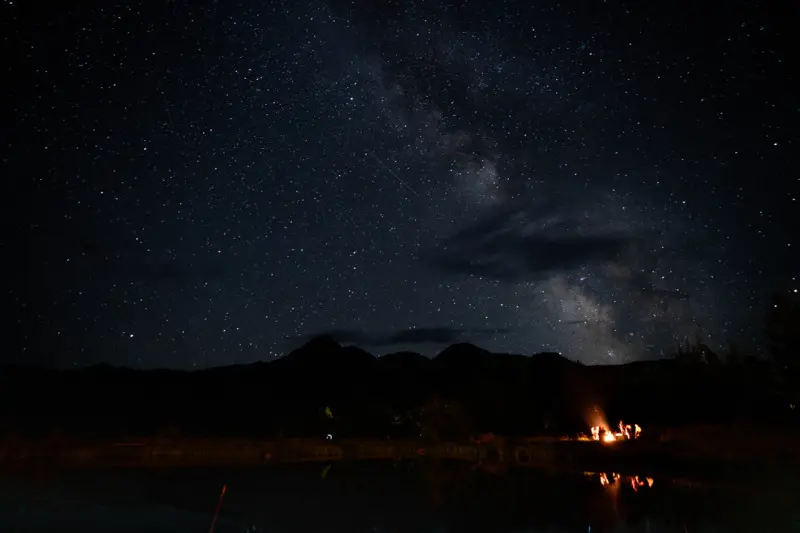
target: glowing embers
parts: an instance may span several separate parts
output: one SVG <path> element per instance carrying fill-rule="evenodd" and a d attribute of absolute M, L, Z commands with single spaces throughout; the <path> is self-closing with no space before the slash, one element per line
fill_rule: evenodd
<path fill-rule="evenodd" d="M 630 425 L 620 421 L 616 431 L 612 431 L 609 427 L 593 426 L 590 428 L 591 432 L 591 439 L 597 441 L 609 443 L 626 440 L 633 440 L 639 438 L 642 432 L 641 427 L 637 424 Z"/>

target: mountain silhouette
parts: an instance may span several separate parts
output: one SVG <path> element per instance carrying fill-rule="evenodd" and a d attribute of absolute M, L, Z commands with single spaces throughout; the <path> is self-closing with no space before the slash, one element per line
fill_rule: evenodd
<path fill-rule="evenodd" d="M 408 351 L 377 357 L 355 346 L 343 346 L 330 337 L 318 337 L 277 360 L 194 371 L 129 369 L 103 365 L 79 369 L 60 370 L 19 367 L 0 367 L 0 420 L 2 431 L 38 435 L 58 432 L 88 436 L 153 435 L 168 429 L 190 435 L 289 436 L 314 436 L 333 431 L 348 436 L 420 435 L 420 427 L 433 411 L 442 410 L 435 420 L 457 417 L 459 422 L 447 422 L 450 432 L 485 432 L 526 435 L 571 433 L 587 430 L 587 414 L 597 407 L 613 421 L 621 418 L 655 426 L 747 420 L 787 423 L 795 419 L 763 368 L 730 369 L 717 365 L 685 364 L 673 359 L 612 366 L 584 366 L 554 352 L 529 356 L 492 353 L 474 345 L 462 343 L 449 346 L 432 359 Z"/>
<path fill-rule="evenodd" d="M 279 368 L 303 370 L 310 366 L 338 374 L 348 372 L 369 371 L 376 365 L 376 358 L 371 354 L 354 346 L 343 347 L 330 336 L 320 336 L 309 341 L 305 344 L 271 363 L 273 368 Z"/>

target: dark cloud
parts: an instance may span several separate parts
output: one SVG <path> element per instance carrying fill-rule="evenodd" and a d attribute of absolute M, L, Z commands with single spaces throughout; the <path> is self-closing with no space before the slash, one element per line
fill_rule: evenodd
<path fill-rule="evenodd" d="M 560 322 L 565 325 L 587 325 L 599 323 L 603 323 L 610 322 L 607 320 L 590 320 L 568 320 Z"/>
<path fill-rule="evenodd" d="M 287 340 L 298 341 L 307 341 L 313 338 L 324 336 L 329 337 L 342 344 L 358 344 L 366 346 L 383 347 L 416 344 L 436 344 L 447 345 L 468 340 L 473 341 L 477 339 L 487 339 L 512 331 L 506 328 L 460 328 L 438 327 L 404 329 L 382 332 L 368 332 L 360 330 L 337 329 L 320 332 L 312 335 L 291 337 Z"/>
<path fill-rule="evenodd" d="M 562 215 L 553 207 L 546 207 L 536 211 L 505 208 L 492 213 L 476 224 L 465 228 L 445 240 L 435 249 L 423 254 L 423 259 L 435 268 L 451 273 L 469 275 L 510 282 L 545 279 L 559 273 L 566 273 L 587 266 L 617 261 L 636 239 L 632 234 L 616 231 L 592 231 L 585 228 L 576 220 Z"/>
<path fill-rule="evenodd" d="M 656 286 L 641 270 L 635 271 L 629 268 L 612 268 L 606 270 L 606 274 L 620 285 L 643 296 L 659 300 L 689 300 L 691 295 L 686 292 L 678 289 L 668 289 Z"/>
<path fill-rule="evenodd" d="M 644 294 L 648 294 L 658 298 L 668 299 L 683 300 L 690 300 L 690 295 L 682 291 L 678 290 L 673 290 L 651 287 L 643 287 L 640 289 Z"/>
<path fill-rule="evenodd" d="M 384 346 L 408 344 L 449 344 L 466 340 L 464 339 L 490 338 L 500 334 L 507 333 L 511 330 L 504 328 L 483 328 L 465 329 L 442 327 L 434 327 L 430 328 L 415 328 L 396 331 L 382 337 L 373 338 L 372 344 L 376 346 Z"/>
<path fill-rule="evenodd" d="M 287 340 L 298 342 L 306 342 L 319 337 L 327 337 L 332 339 L 341 344 L 356 344 L 365 345 L 369 343 L 370 336 L 361 330 L 336 329 L 332 330 L 327 330 L 308 335 L 288 336 Z"/>

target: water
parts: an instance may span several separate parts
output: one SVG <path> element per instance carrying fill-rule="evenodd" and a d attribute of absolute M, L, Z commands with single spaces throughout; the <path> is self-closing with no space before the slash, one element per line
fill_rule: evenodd
<path fill-rule="evenodd" d="M 531 470 L 514 470 L 500 474 L 477 470 L 470 465 L 370 464 L 337 464 L 329 465 L 299 465 L 257 469 L 125 470 L 46 472 L 0 477 L 0 531 L 13 533 L 57 531 L 93 532 L 208 532 L 223 483 L 227 488 L 215 528 L 215 533 L 254 532 L 480 532 L 676 532 L 800 532 L 800 495 L 791 484 L 766 483 L 719 486 L 657 479 L 619 477 L 607 472 L 609 485 L 603 486 L 599 474 L 560 474 Z"/>

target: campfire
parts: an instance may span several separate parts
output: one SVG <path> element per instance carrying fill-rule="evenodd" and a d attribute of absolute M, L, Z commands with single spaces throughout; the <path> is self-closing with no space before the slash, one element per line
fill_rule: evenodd
<path fill-rule="evenodd" d="M 637 424 L 630 425 L 620 421 L 615 432 L 608 427 L 597 425 L 591 427 L 591 440 L 609 443 L 626 440 L 634 440 L 640 437 L 642 432 L 641 427 Z"/>
<path fill-rule="evenodd" d="M 649 477 L 642 479 L 638 476 L 622 476 L 617 473 L 612 473 L 610 477 L 605 473 L 601 473 L 599 477 L 601 485 L 605 487 L 610 487 L 620 485 L 629 485 L 636 493 L 642 487 L 652 488 L 654 482 L 653 478 Z"/>

